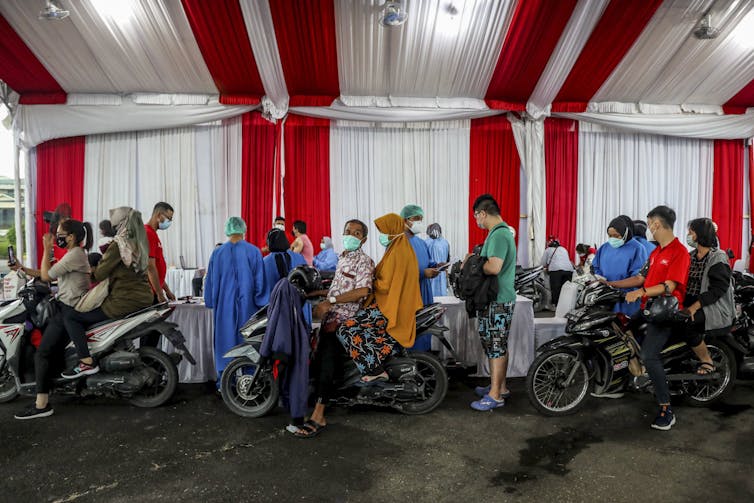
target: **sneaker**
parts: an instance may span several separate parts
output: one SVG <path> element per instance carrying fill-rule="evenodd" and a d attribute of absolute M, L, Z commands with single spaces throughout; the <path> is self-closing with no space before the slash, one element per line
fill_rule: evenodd
<path fill-rule="evenodd" d="M 481 398 L 488 394 L 490 390 L 491 386 L 489 385 L 485 387 L 479 386 L 475 387 L 474 391 L 477 396 Z M 511 392 L 509 391 L 506 393 L 501 393 L 500 398 L 504 400 L 511 398 Z"/>
<path fill-rule="evenodd" d="M 23 420 L 39 418 L 51 416 L 54 411 L 52 407 L 48 403 L 46 407 L 39 409 L 33 404 L 14 416 L 16 419 Z"/>
<path fill-rule="evenodd" d="M 61 377 L 65 379 L 76 379 L 88 375 L 96 374 L 100 370 L 97 365 L 93 365 L 87 364 L 83 362 L 79 362 L 79 364 L 74 367 L 70 370 L 62 373 Z"/>
<path fill-rule="evenodd" d="M 488 395 L 484 395 L 480 400 L 472 402 L 470 406 L 472 409 L 480 411 L 489 411 L 501 407 L 505 406 L 505 400 L 496 400 L 492 398 Z"/>
<path fill-rule="evenodd" d="M 590 393 L 591 396 L 595 398 L 616 399 L 622 398 L 625 394 L 622 392 L 617 392 L 613 393 Z"/>
<path fill-rule="evenodd" d="M 668 431 L 675 424 L 676 420 L 671 408 L 667 404 L 660 407 L 659 412 L 651 426 L 652 428 L 664 431 Z"/>

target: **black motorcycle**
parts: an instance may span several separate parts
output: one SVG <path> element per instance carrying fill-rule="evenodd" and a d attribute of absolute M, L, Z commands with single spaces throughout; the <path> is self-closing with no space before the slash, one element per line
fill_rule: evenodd
<path fill-rule="evenodd" d="M 545 309 L 548 296 L 548 290 L 545 284 L 543 273 L 543 266 L 538 266 L 527 269 L 517 265 L 515 275 L 514 286 L 516 293 L 528 298 L 532 300 L 534 312 L 539 312 Z"/>
<path fill-rule="evenodd" d="M 445 397 L 448 387 L 448 376 L 443 364 L 434 354 L 422 352 L 410 352 L 396 345 L 396 353 L 388 358 L 383 364 L 390 380 L 367 386 L 358 386 L 361 376 L 353 361 L 344 350 L 341 356 L 342 371 L 335 387 L 336 391 L 331 403 L 344 406 L 373 405 L 392 408 L 408 415 L 426 414 L 438 407 Z M 225 356 L 233 359 L 222 374 L 221 393 L 224 401 L 231 411 L 243 417 L 261 417 L 268 413 L 278 404 L 279 390 L 273 374 L 273 362 L 262 357 L 259 352 L 268 322 L 268 308 L 264 307 L 256 313 L 240 330 L 245 342 L 230 350 Z M 444 328 L 437 323 L 445 310 L 437 304 L 433 304 L 417 312 L 417 333 L 428 332 L 438 337 L 452 354 L 456 353 L 442 334 Z"/>
<path fill-rule="evenodd" d="M 638 326 L 622 313 L 613 312 L 614 305 L 625 297 L 621 291 L 599 282 L 594 282 L 584 288 L 579 295 L 576 308 L 567 315 L 566 334 L 539 347 L 538 354 L 527 373 L 526 386 L 529 400 L 540 413 L 549 416 L 560 416 L 574 413 L 584 405 L 591 393 L 603 395 L 619 394 L 628 389 L 651 391 L 651 382 L 644 372 L 640 360 L 640 348 L 634 333 L 640 337 L 644 331 L 644 326 Z M 721 400 L 731 391 L 736 374 L 737 362 L 741 348 L 729 331 L 706 334 L 705 340 L 716 369 L 713 373 L 702 375 L 695 373 L 699 362 L 686 342 L 671 337 L 661 354 L 672 394 L 683 395 L 692 406 L 708 406 Z"/>
<path fill-rule="evenodd" d="M 745 369 L 749 371 L 754 371 L 754 276 L 737 272 L 733 272 L 734 284 L 734 294 L 736 306 L 736 319 L 732 328 L 732 334 L 737 343 L 741 346 L 743 352 L 738 353 L 739 370 Z"/>

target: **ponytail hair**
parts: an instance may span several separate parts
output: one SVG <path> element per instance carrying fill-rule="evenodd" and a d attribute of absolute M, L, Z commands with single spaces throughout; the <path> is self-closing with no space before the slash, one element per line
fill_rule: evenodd
<path fill-rule="evenodd" d="M 90 250 L 93 244 L 93 232 L 91 224 L 88 222 L 82 222 L 77 220 L 69 219 L 60 223 L 60 228 L 66 232 L 74 236 L 77 246 L 82 246 L 86 251 Z"/>

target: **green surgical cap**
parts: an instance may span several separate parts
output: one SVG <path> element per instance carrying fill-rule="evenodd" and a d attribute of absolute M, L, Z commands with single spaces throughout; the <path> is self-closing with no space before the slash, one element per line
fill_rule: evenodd
<path fill-rule="evenodd" d="M 420 206 L 411 204 L 404 206 L 399 215 L 404 219 L 413 218 L 411 217 L 419 216 L 424 217 L 424 212 Z"/>
<path fill-rule="evenodd" d="M 235 216 L 228 218 L 225 224 L 225 235 L 230 236 L 234 234 L 245 234 L 247 229 L 246 224 L 242 218 Z"/>

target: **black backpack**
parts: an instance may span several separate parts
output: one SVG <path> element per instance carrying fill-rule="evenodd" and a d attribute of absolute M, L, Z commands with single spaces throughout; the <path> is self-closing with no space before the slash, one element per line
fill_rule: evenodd
<path fill-rule="evenodd" d="M 459 261 L 452 266 L 449 275 L 449 280 L 455 296 L 460 299 L 465 301 L 467 312 L 470 318 L 476 317 L 476 313 L 485 309 L 496 299 L 498 292 L 498 286 L 497 275 L 486 275 L 482 269 L 488 258 L 480 256 L 480 249 L 475 248 L 475 252 L 463 263 Z"/>

